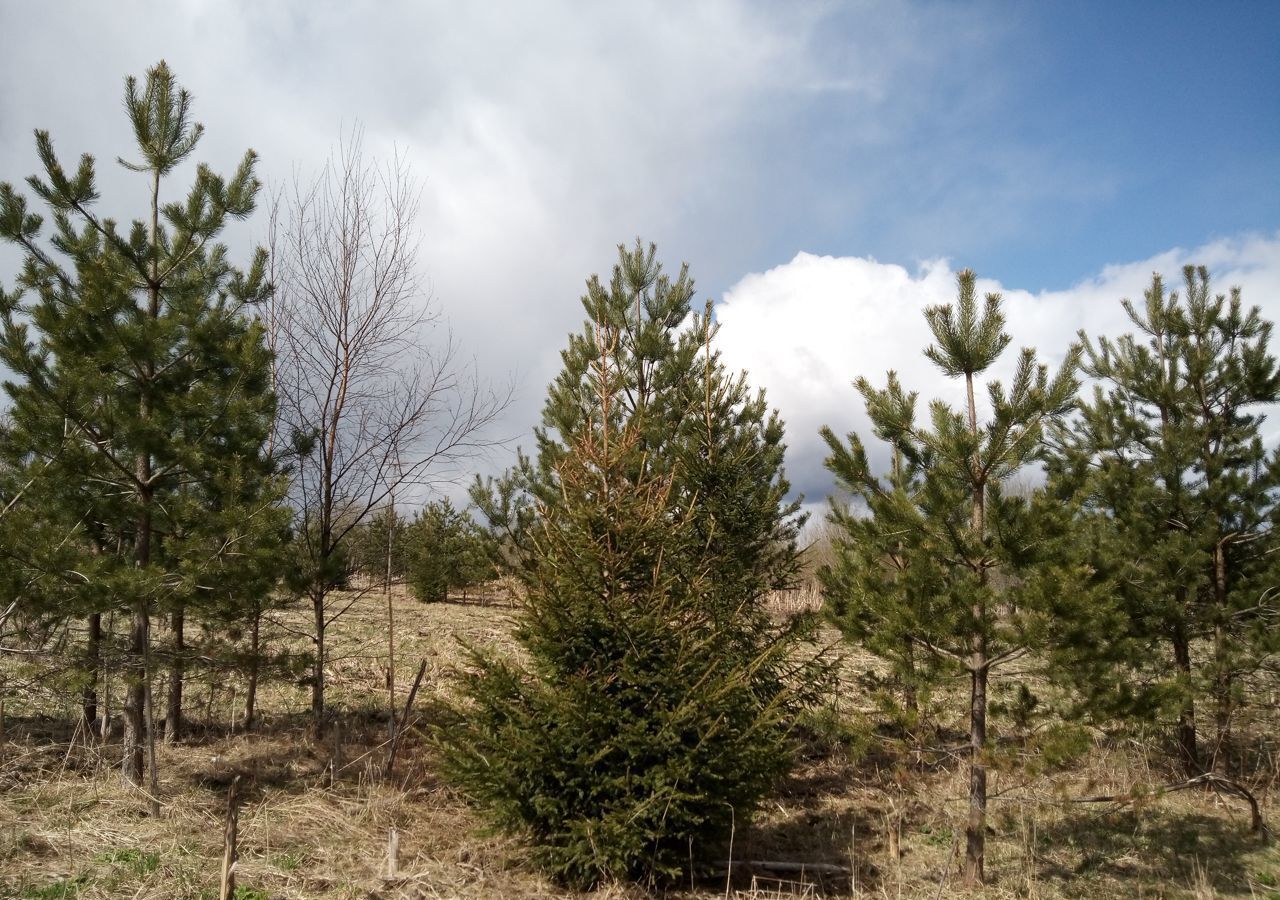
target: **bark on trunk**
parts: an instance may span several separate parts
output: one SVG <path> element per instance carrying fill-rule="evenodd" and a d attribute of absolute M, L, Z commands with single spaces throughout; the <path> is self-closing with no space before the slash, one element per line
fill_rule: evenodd
<path fill-rule="evenodd" d="M 971 885 L 983 884 L 984 876 L 987 789 L 987 776 L 984 755 L 986 736 L 987 691 L 988 672 L 985 665 L 971 673 L 970 748 L 971 753 L 969 813 L 966 831 L 966 846 L 965 881 Z"/>
<path fill-rule="evenodd" d="M 1195 701 L 1189 685 L 1184 694 L 1178 718 L 1177 733 L 1177 740 L 1180 759 L 1188 778 L 1194 778 L 1204 773 L 1199 760 L 1195 706 Z M 1189 681 L 1192 669 L 1189 640 L 1184 627 L 1179 623 L 1174 629 L 1172 640 L 1175 665 L 1181 678 L 1185 681 Z"/>
<path fill-rule="evenodd" d="M 324 595 L 320 593 L 312 595 L 315 632 L 315 656 L 312 677 L 312 706 L 313 728 L 317 736 L 323 733 L 325 708 L 325 679 L 324 674 L 325 652 L 325 610 Z"/>
<path fill-rule="evenodd" d="M 1226 627 L 1227 611 L 1227 578 L 1225 548 L 1223 542 L 1219 540 L 1214 551 L 1214 596 L 1216 608 L 1214 635 L 1215 676 L 1214 681 L 1214 705 L 1215 737 L 1209 765 L 1210 770 L 1229 774 L 1230 722 L 1233 711 L 1232 693 L 1233 681 L 1230 658 L 1230 642 Z"/>
<path fill-rule="evenodd" d="M 141 785 L 144 772 L 145 724 L 145 653 L 148 641 L 149 619 L 145 603 L 140 603 L 134 608 L 130 632 L 128 669 L 126 673 L 127 683 L 123 707 L 124 724 L 122 774 L 126 781 L 134 785 Z"/>
<path fill-rule="evenodd" d="M 164 738 L 165 743 L 172 744 L 181 738 L 183 723 L 184 649 L 184 609 L 180 607 L 171 614 L 171 629 L 173 633 L 173 656 L 170 666 Z"/>
<path fill-rule="evenodd" d="M 987 786 L 987 776 L 984 755 L 986 736 L 987 694 L 989 650 L 985 633 L 986 613 L 985 601 L 980 598 L 973 606 L 974 623 L 978 631 L 971 639 L 969 666 L 971 677 L 970 740 L 970 792 L 966 842 L 965 881 L 971 886 L 983 883 L 984 877 Z M 985 480 L 981 472 L 979 458 L 975 450 L 973 462 L 972 530 L 975 541 L 981 543 L 985 534 Z M 966 373 L 966 389 L 970 431 L 975 437 L 978 433 L 973 379 L 971 373 Z M 986 583 L 986 568 L 979 568 L 978 578 L 982 585 Z"/>
<path fill-rule="evenodd" d="M 86 679 L 82 694 L 83 723 L 89 733 L 94 734 L 97 730 L 98 708 L 98 697 L 97 686 L 101 662 L 101 645 L 102 629 L 100 613 L 93 613 L 88 618 L 88 632 L 84 675 Z"/>
<path fill-rule="evenodd" d="M 906 674 L 903 684 L 903 699 L 905 708 L 913 718 L 919 715 L 919 707 L 916 683 L 915 658 L 914 643 L 912 638 L 909 636 L 904 639 L 904 645 L 903 649 Z"/>
<path fill-rule="evenodd" d="M 258 683 L 261 609 L 255 605 L 251 620 L 250 639 L 250 654 L 243 723 L 243 730 L 247 731 L 252 730 L 255 722 L 256 708 L 256 692 Z"/>

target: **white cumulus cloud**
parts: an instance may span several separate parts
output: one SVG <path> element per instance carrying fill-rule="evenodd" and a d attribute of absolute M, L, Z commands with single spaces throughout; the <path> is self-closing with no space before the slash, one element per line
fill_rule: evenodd
<path fill-rule="evenodd" d="M 850 384 L 860 374 L 881 385 L 888 369 L 896 370 L 907 389 L 920 392 L 920 409 L 934 397 L 957 403 L 963 398 L 960 385 L 944 376 L 922 355 L 932 338 L 923 316 L 924 307 L 956 299 L 956 268 L 947 260 L 923 261 L 915 271 L 867 258 L 818 256 L 803 252 L 787 263 L 743 278 L 729 290 L 717 308 L 722 352 L 729 366 L 749 370 L 751 384 L 766 388 L 771 405 L 779 409 L 787 424 L 789 477 L 810 502 L 820 500 L 833 486 L 821 463 L 826 451 L 817 431 L 826 424 L 840 435 L 852 431 L 868 438 L 870 430 L 861 397 Z M 1218 293 L 1240 286 L 1245 304 L 1259 306 L 1268 320 L 1280 319 L 1280 234 L 1221 239 L 1193 249 L 1173 249 L 1150 258 L 1111 266 L 1066 290 L 1031 292 L 979 276 L 978 292 L 1001 292 L 1012 345 L 988 375 L 1007 380 L 1019 346 L 1035 347 L 1040 359 L 1056 367 L 1081 328 L 1091 335 L 1117 336 L 1130 330 L 1120 299 L 1140 300 L 1155 271 L 1163 275 L 1168 288 L 1179 288 L 1183 264 L 1206 265 Z M 885 462 L 869 439 L 873 461 Z"/>

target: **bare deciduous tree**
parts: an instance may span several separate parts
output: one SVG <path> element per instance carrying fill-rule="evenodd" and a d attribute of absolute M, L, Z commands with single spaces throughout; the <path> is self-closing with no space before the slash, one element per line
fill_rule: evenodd
<path fill-rule="evenodd" d="M 343 595 L 342 603 L 331 603 L 332 591 L 345 584 L 344 540 L 393 494 L 400 497 L 456 476 L 459 463 L 494 445 L 485 432 L 511 397 L 486 386 L 460 358 L 451 336 L 427 344 L 439 316 L 424 291 L 417 269 L 418 237 L 414 225 L 420 199 L 415 180 L 403 157 L 382 165 L 366 160 L 358 130 L 336 150 L 314 181 L 295 180 L 281 198 L 280 223 L 275 240 L 277 385 L 283 433 L 291 434 L 299 453 L 292 493 L 298 516 L 301 569 L 298 585 L 313 609 L 312 710 L 317 728 L 322 727 L 325 708 L 325 630 L 360 598 L 361 591 Z"/>

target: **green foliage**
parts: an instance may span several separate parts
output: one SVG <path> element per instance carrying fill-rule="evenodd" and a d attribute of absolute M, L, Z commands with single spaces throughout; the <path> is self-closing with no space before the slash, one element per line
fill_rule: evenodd
<path fill-rule="evenodd" d="M 121 866 L 137 876 L 144 876 L 152 874 L 159 868 L 160 857 L 158 853 L 142 851 L 135 848 L 117 848 L 99 853 L 94 858 L 95 862 Z"/>
<path fill-rule="evenodd" d="M 447 498 L 427 505 L 408 528 L 405 538 L 409 583 L 416 597 L 427 602 L 447 601 L 449 591 L 467 588 L 487 580 L 493 576 L 494 568 L 488 552 L 484 536 L 466 511 L 455 510 Z"/>
<path fill-rule="evenodd" d="M 20 896 L 26 900 L 67 900 L 80 896 L 81 892 L 93 886 L 93 879 L 86 873 L 80 873 L 74 876 L 62 879 L 52 883 L 38 887 L 26 887 Z"/>
<path fill-rule="evenodd" d="M 146 211 L 127 228 L 97 214 L 96 162 L 84 154 L 73 174 L 62 166 L 47 132 L 35 132 L 43 172 L 26 183 L 48 210 L 51 235 L 43 236 L 44 218 L 28 211 L 27 200 L 9 183 L 0 184 L 0 236 L 24 255 L 14 292 L 0 291 L 0 361 L 13 375 L 3 385 L 12 405 L 0 447 L 10 475 L 0 477 L 24 491 L 5 527 L 6 554 L 20 566 L 16 592 L 26 609 L 60 617 L 126 609 L 134 618 L 126 715 L 130 778 L 140 774 L 141 670 L 150 614 L 188 609 L 217 621 L 236 620 L 262 599 L 276 579 L 289 516 L 282 504 L 284 483 L 266 448 L 275 411 L 270 358 L 262 330 L 246 309 L 269 295 L 263 250 L 256 251 L 245 270 L 234 268 L 218 238 L 227 222 L 250 215 L 259 186 L 252 150 L 229 179 L 199 164 L 186 200 L 161 203 L 161 181 L 193 153 L 202 131 L 190 121 L 190 99 L 163 62 L 149 70 L 144 82 L 128 79 L 125 98 L 141 162 L 123 164 L 147 175 Z"/>
<path fill-rule="evenodd" d="M 987 384 L 988 418 L 979 421 L 974 379 L 993 364 L 1009 343 L 998 295 L 988 295 L 981 314 L 975 299 L 975 275 L 967 270 L 959 274 L 957 304 L 930 308 L 925 314 L 936 341 L 925 353 L 947 376 L 965 379 L 967 409 L 955 410 L 939 399 L 931 402 L 926 426 L 916 420 L 916 394 L 906 392 L 893 371 L 881 390 L 862 377 L 855 383 L 864 400 L 875 436 L 888 445 L 891 461 L 887 476 L 873 473 L 862 438 L 852 433 L 843 442 L 827 427 L 821 432 L 831 452 L 825 464 L 861 508 L 833 501 L 829 518 L 836 530 L 833 563 L 821 571 L 829 618 L 846 636 L 888 661 L 902 689 L 906 708 L 913 713 L 919 687 L 946 675 L 966 674 L 970 682 L 969 717 L 971 782 L 966 874 L 971 881 L 982 880 L 985 834 L 988 680 L 999 667 L 1057 639 L 1062 621 L 1098 623 L 1091 595 L 1074 589 L 1083 574 L 1072 552 L 1068 518 L 1057 501 L 1038 490 L 1026 497 L 1005 491 L 1004 484 L 1043 454 L 1045 429 L 1071 409 L 1077 388 L 1074 350 L 1052 379 L 1031 348 L 1021 350 L 1009 388 L 996 381 Z M 1036 704 L 1024 688 L 1020 700 L 1006 707 L 1025 731 Z"/>
<path fill-rule="evenodd" d="M 918 423 L 916 393 L 906 391 L 893 371 L 881 390 L 862 377 L 855 383 L 865 402 L 874 435 L 889 446 L 890 464 L 887 475 L 874 474 L 862 438 L 851 433 L 844 442 L 828 428 L 822 430 L 830 451 L 827 463 L 841 488 L 856 499 L 856 506 L 833 501 L 829 518 L 835 527 L 834 562 L 820 573 L 828 601 L 827 614 L 847 637 L 889 661 L 904 684 L 927 683 L 950 668 L 968 671 L 975 646 L 981 648 L 983 667 L 1019 654 L 1035 638 L 1035 615 L 1045 610 L 1046 567 L 1059 565 L 1060 537 L 1066 528 L 1053 503 L 1037 492 L 1029 497 L 1006 493 L 1002 485 L 1041 453 L 1044 426 L 1069 408 L 1074 394 L 1073 357 L 1052 380 L 1030 350 L 1022 350 L 1009 392 L 996 382 L 987 387 L 992 412 L 985 424 L 978 421 L 975 407 L 957 412 L 939 400 L 930 404 L 928 426 Z M 939 343 L 926 352 L 947 374 L 964 376 L 972 399 L 972 377 L 990 365 L 1008 343 L 997 296 L 990 296 L 981 319 L 976 318 L 972 273 L 961 273 L 959 316 L 946 306 L 926 312 Z"/>
<path fill-rule="evenodd" d="M 1202 766 L 1196 735 L 1196 702 L 1212 698 L 1217 748 L 1229 746 L 1230 719 L 1243 698 L 1242 684 L 1276 648 L 1275 552 L 1276 490 L 1280 484 L 1277 454 L 1267 454 L 1260 437 L 1264 406 L 1280 400 L 1280 372 L 1268 351 L 1271 327 L 1255 308 L 1245 309 L 1238 294 L 1212 296 L 1207 270 L 1185 267 L 1185 293 L 1168 292 L 1157 274 L 1141 307 L 1123 301 L 1136 333 L 1114 339 L 1081 337 L 1086 356 L 1084 371 L 1098 382 L 1090 401 L 1081 404 L 1079 417 L 1059 430 L 1058 450 L 1049 461 L 1050 482 L 1061 498 L 1081 508 L 1080 533 L 1095 581 L 1116 598 L 1123 612 L 1089 666 L 1074 669 L 1090 678 L 1089 705 L 1098 714 L 1177 723 L 1182 761 L 1192 773 Z M 1212 648 L 1202 664 L 1196 646 Z"/>
<path fill-rule="evenodd" d="M 408 567 L 407 535 L 409 523 L 404 517 L 400 516 L 394 506 L 388 505 L 376 511 L 366 522 L 357 525 L 351 532 L 345 544 L 345 559 L 349 560 L 351 567 L 376 583 L 381 582 L 389 575 L 392 580 L 398 580 L 406 575 Z"/>
<path fill-rule="evenodd" d="M 745 821 L 766 789 L 790 765 L 794 717 L 820 687 L 819 671 L 796 652 L 800 629 L 769 623 L 760 601 L 769 586 L 786 581 L 794 559 L 794 522 L 782 500 L 781 425 L 738 379 L 726 376 L 710 348 L 712 327 L 704 316 L 683 332 L 693 286 L 683 271 L 675 283 L 662 276 L 652 251 L 621 251 L 609 290 L 592 278 L 584 302 L 589 318 L 584 334 L 571 337 L 564 370 L 551 387 L 536 461 L 526 459 L 506 484 L 520 484 L 490 505 L 523 515 L 520 528 L 508 528 L 528 593 L 516 630 L 529 662 L 522 664 L 475 649 L 460 683 L 465 700 L 439 730 L 447 772 L 499 828 L 527 836 L 536 862 L 557 880 L 584 887 L 615 879 L 668 882 L 722 842 L 733 825 Z"/>
<path fill-rule="evenodd" d="M 596 342 L 596 326 L 616 330 L 619 394 L 610 412 L 612 424 L 632 421 L 639 430 L 646 465 L 673 478 L 673 505 L 692 516 L 695 529 L 710 544 L 715 588 L 734 615 L 741 595 L 793 585 L 798 569 L 796 538 L 803 523 L 799 500 L 786 501 L 790 487 L 783 470 L 783 423 L 768 406 L 762 391 L 752 392 L 743 373 L 728 372 L 714 347 L 715 327 L 708 307 L 701 315 L 693 310 L 694 284 L 685 265 L 674 280 L 663 273 L 652 244 L 646 249 L 638 241 L 631 251 L 619 245 L 619 260 L 607 285 L 593 275 L 582 300 L 588 322 L 562 352 L 564 367 L 550 387 L 537 436 L 536 460 L 521 454 L 517 466 L 502 479 L 476 482 L 471 494 L 504 557 L 518 564 L 528 556 L 528 537 L 537 517 L 536 504 L 555 504 L 559 485 L 555 465 L 567 451 L 567 437 L 578 433 L 596 413 L 590 371 L 601 353 Z"/>

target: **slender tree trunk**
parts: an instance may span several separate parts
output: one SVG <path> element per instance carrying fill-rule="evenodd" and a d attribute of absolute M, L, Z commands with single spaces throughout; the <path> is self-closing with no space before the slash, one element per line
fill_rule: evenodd
<path fill-rule="evenodd" d="M 184 633 L 184 608 L 180 605 L 171 615 L 171 628 L 173 635 L 173 656 L 170 666 L 164 738 L 165 743 L 172 744 L 181 738 L 183 723 L 184 654 L 185 650 Z"/>
<path fill-rule="evenodd" d="M 109 656 L 102 659 L 101 671 L 102 675 L 101 709 L 100 718 L 100 729 L 99 734 L 100 738 L 104 743 L 110 736 L 110 721 L 111 685 L 110 679 L 111 671 L 110 660 Z M 106 633 L 109 641 L 114 634 L 114 624 L 115 612 L 113 609 L 109 615 Z"/>
<path fill-rule="evenodd" d="M 1215 737 L 1208 768 L 1212 771 L 1225 771 L 1230 757 L 1230 722 L 1233 710 L 1232 692 L 1233 684 L 1232 666 L 1229 658 L 1230 644 L 1226 623 L 1228 613 L 1226 556 L 1223 541 L 1219 540 L 1214 548 L 1214 592 L 1215 610 L 1214 641 L 1214 703 Z"/>
<path fill-rule="evenodd" d="M 384 588 L 384 594 L 389 598 L 390 596 L 393 570 L 393 543 L 396 523 L 395 502 L 395 494 L 393 490 L 389 497 L 388 530 L 386 549 Z"/>
<path fill-rule="evenodd" d="M 987 781 L 985 759 L 988 670 L 985 663 L 985 647 L 975 644 L 974 660 L 983 659 L 979 666 L 971 670 L 970 751 L 970 792 L 968 821 L 966 831 L 966 859 L 964 875 L 967 883 L 977 885 L 984 881 Z"/>
<path fill-rule="evenodd" d="M 254 727 L 256 710 L 256 692 L 258 684 L 260 662 L 259 658 L 261 610 L 260 604 L 255 602 L 251 619 L 250 632 L 250 654 L 243 723 L 243 730 L 248 731 Z"/>
<path fill-rule="evenodd" d="M 325 708 L 325 678 L 324 674 L 325 652 L 325 597 L 323 592 L 316 591 L 312 594 L 315 634 L 315 655 L 312 676 L 312 706 L 313 728 L 317 737 L 323 733 Z"/>
<path fill-rule="evenodd" d="M 141 784 L 144 767 L 144 743 L 146 736 L 147 657 L 149 646 L 149 605 L 145 598 L 135 598 L 129 650 L 128 683 L 124 705 L 124 745 L 123 776 L 131 784 Z M 138 452 L 135 462 L 135 496 L 139 509 L 134 538 L 134 562 L 141 575 L 151 563 L 153 476 L 152 460 L 148 451 Z M 160 314 L 159 249 L 158 243 L 160 170 L 156 168 L 152 172 L 150 245 L 153 251 L 151 255 L 147 315 L 154 322 Z M 139 400 L 139 420 L 145 423 L 150 419 L 152 410 L 150 393 L 155 368 L 149 361 L 144 367 Z"/>
<path fill-rule="evenodd" d="M 144 698 L 145 730 L 148 766 L 149 804 L 150 813 L 153 818 L 159 818 L 160 812 L 158 770 L 156 759 L 156 742 L 152 676 L 153 670 L 151 659 L 149 635 L 144 645 Z"/>
<path fill-rule="evenodd" d="M 903 639 L 903 650 L 906 675 L 903 684 L 903 700 L 906 710 L 914 717 L 918 717 L 919 711 L 919 706 L 916 683 L 915 660 L 915 649 L 913 639 L 909 635 Z"/>
<path fill-rule="evenodd" d="M 97 732 L 98 706 L 98 698 L 97 685 L 101 663 L 101 648 L 102 626 L 100 613 L 92 613 L 87 620 L 88 632 L 86 649 L 85 670 L 86 683 L 82 691 L 82 707 L 83 723 L 90 734 Z"/>
<path fill-rule="evenodd" d="M 145 653 L 149 637 L 149 618 L 145 602 L 140 602 L 134 608 L 130 630 L 129 651 L 129 664 L 126 673 L 126 689 L 123 707 L 124 728 L 122 773 L 125 780 L 134 785 L 141 785 L 144 771 L 145 711 Z"/>
<path fill-rule="evenodd" d="M 396 706 L 395 643 L 394 612 L 392 599 L 389 592 L 387 598 L 388 644 L 388 659 L 387 682 L 389 706 L 389 739 L 395 739 L 397 725 L 396 716 Z"/>
<path fill-rule="evenodd" d="M 1181 762 L 1188 777 L 1193 778 L 1203 774 L 1199 758 L 1194 694 L 1189 683 L 1192 672 L 1189 640 L 1184 625 L 1180 622 L 1175 626 L 1172 636 L 1174 659 L 1179 677 L 1187 683 L 1184 689 L 1177 725 L 1177 740 Z M 1178 594 L 1185 594 L 1184 588 Z"/>
<path fill-rule="evenodd" d="M 984 588 L 979 587 L 979 598 L 973 607 L 975 633 L 971 639 L 969 667 L 971 676 L 970 741 L 970 787 L 969 814 L 966 832 L 966 847 L 965 880 L 970 886 L 984 882 L 987 787 L 987 777 L 985 761 L 988 669 L 988 649 L 985 631 L 987 609 L 981 593 Z M 971 526 L 975 541 L 980 544 L 985 534 L 985 485 L 976 449 L 972 463 L 973 503 Z M 978 433 L 973 378 L 972 373 L 966 372 L 966 388 L 970 433 L 976 437 Z M 986 568 L 978 568 L 978 577 L 984 587 L 987 581 Z"/>

